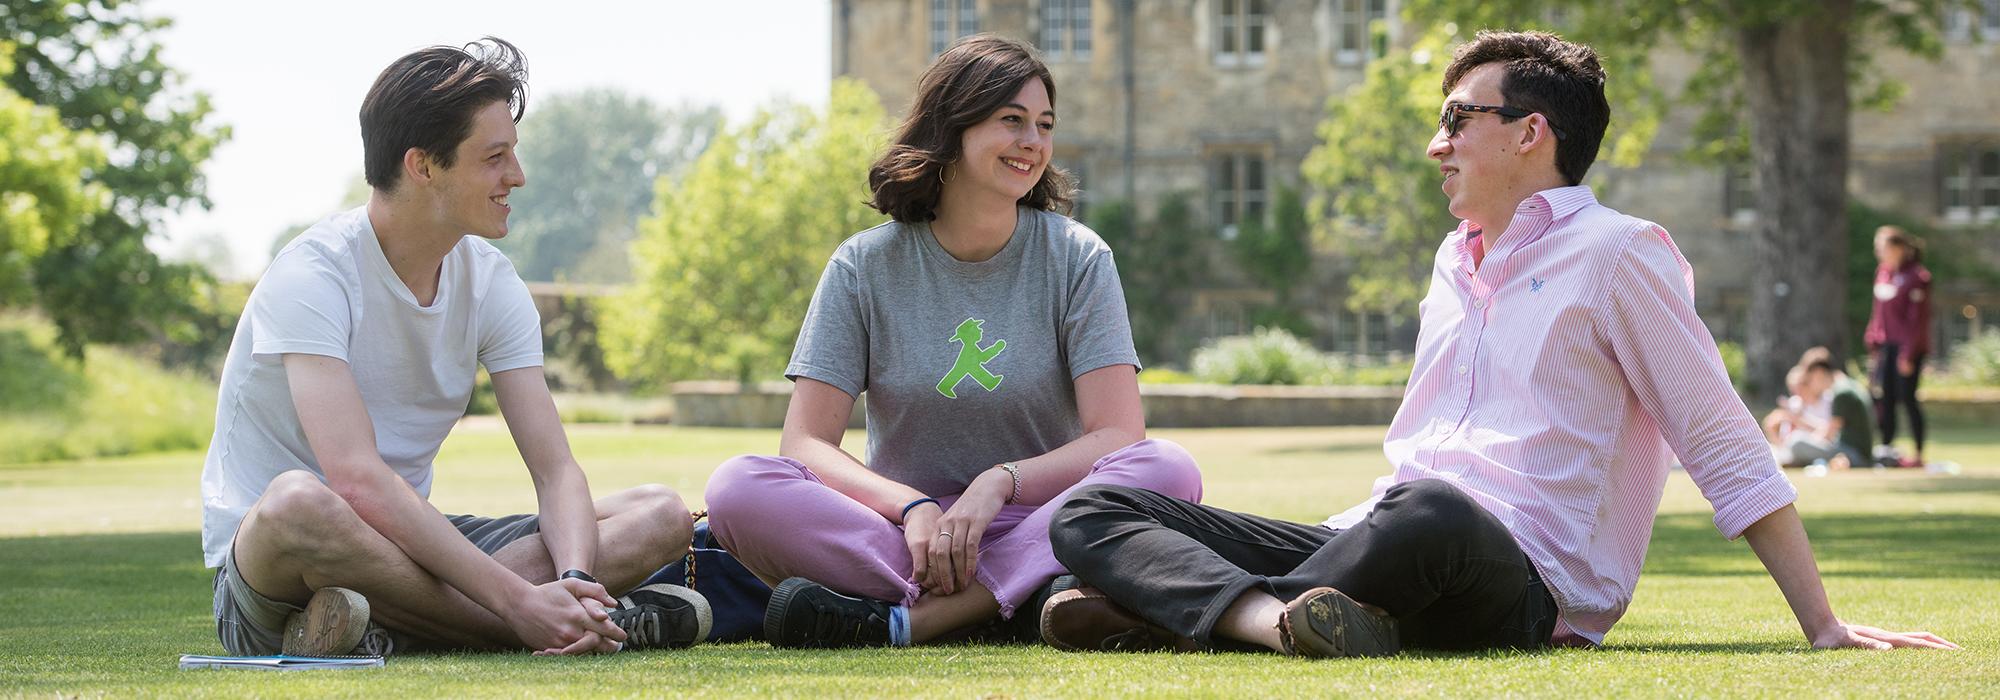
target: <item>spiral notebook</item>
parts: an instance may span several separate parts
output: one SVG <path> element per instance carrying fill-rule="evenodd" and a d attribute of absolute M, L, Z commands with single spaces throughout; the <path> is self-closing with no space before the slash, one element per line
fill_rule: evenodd
<path fill-rule="evenodd" d="M 179 657 L 179 669 L 238 669 L 274 671 L 381 668 L 385 665 L 383 656 L 354 656 L 320 657 L 283 655 L 263 656 L 216 656 L 187 654 Z"/>

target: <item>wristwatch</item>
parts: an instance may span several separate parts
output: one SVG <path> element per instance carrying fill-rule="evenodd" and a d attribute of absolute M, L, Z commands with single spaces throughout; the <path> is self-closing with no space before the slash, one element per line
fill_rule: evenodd
<path fill-rule="evenodd" d="M 559 575 L 558 579 L 576 579 L 591 583 L 599 583 L 596 579 L 588 573 L 578 569 L 570 569 Z"/>

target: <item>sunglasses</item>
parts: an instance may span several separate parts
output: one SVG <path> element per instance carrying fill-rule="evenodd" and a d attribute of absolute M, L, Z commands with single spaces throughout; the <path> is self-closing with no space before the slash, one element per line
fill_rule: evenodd
<path fill-rule="evenodd" d="M 1461 112 L 1491 113 L 1505 118 L 1514 119 L 1523 118 L 1536 113 L 1531 111 L 1513 107 L 1459 103 L 1448 103 L 1439 115 L 1438 126 L 1451 137 L 1458 136 L 1462 128 L 1462 119 L 1457 115 Z M 1564 131 L 1551 123 L 1550 128 L 1559 140 L 1565 139 Z"/>

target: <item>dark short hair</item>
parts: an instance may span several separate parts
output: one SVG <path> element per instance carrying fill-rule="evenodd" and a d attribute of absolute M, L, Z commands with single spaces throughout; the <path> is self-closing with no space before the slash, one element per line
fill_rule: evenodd
<path fill-rule="evenodd" d="M 1027 44 L 991 34 L 979 34 L 963 38 L 941 54 L 921 78 L 909 113 L 897 130 L 886 153 L 870 167 L 868 184 L 872 194 L 869 205 L 903 223 L 933 221 L 942 190 L 941 171 L 961 156 L 963 131 L 981 122 L 1010 101 L 1029 79 L 1040 79 L 1054 105 L 1057 91 L 1051 73 Z M 1066 211 L 1073 196 L 1073 184 L 1068 174 L 1050 163 L 1037 184 L 1018 203 L 1037 209 Z"/>
<path fill-rule="evenodd" d="M 1505 105 L 1541 114 L 1563 134 L 1557 145 L 1557 168 L 1571 186 L 1580 183 L 1597 156 L 1611 113 L 1604 91 L 1606 75 L 1594 50 L 1545 32 L 1508 32 L 1480 31 L 1472 41 L 1458 47 L 1443 79 L 1443 92 L 1448 95 L 1467 72 L 1479 66 L 1495 62 L 1505 66 L 1501 89 Z"/>
<path fill-rule="evenodd" d="M 526 110 L 527 59 L 514 45 L 490 35 L 462 47 L 434 46 L 402 56 L 382 71 L 368 92 L 359 113 L 364 151 L 364 175 L 369 185 L 381 191 L 393 191 L 399 182 L 402 159 L 410 147 L 424 151 L 440 168 L 454 165 L 456 147 L 470 135 L 473 114 L 495 102 L 506 102 L 517 124 Z"/>
<path fill-rule="evenodd" d="M 1823 346 L 1815 346 L 1805 351 L 1801 356 L 1795 368 L 1804 371 L 1824 371 L 1832 374 L 1836 369 L 1831 350 Z"/>

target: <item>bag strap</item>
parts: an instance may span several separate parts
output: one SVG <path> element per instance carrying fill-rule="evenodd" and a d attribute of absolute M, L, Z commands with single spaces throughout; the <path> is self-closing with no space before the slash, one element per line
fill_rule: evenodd
<path fill-rule="evenodd" d="M 685 564 L 684 569 L 685 586 L 691 590 L 696 590 L 696 560 L 694 543 L 691 538 L 684 560 Z M 691 512 L 691 527 L 709 515 L 705 509 Z"/>

